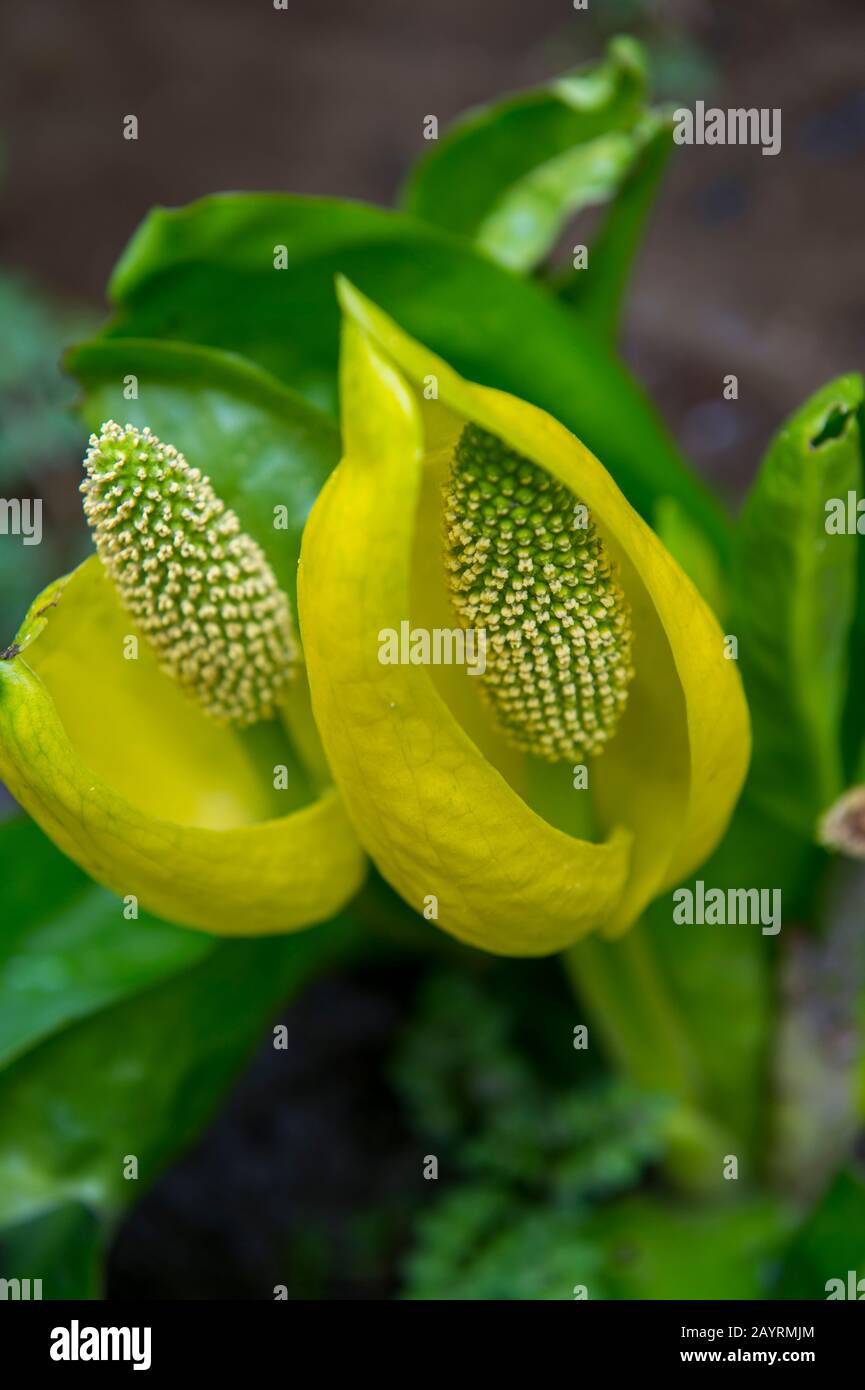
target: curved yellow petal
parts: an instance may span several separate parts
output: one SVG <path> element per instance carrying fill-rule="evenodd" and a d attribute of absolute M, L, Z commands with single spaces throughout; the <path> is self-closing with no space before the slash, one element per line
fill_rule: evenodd
<path fill-rule="evenodd" d="M 439 693 L 427 666 L 380 664 L 380 633 L 410 618 L 415 515 L 422 482 L 423 435 L 417 404 L 396 371 L 352 323 L 345 328 L 342 367 L 342 403 L 345 458 L 320 494 L 305 530 L 299 573 L 299 610 L 315 715 L 334 775 L 363 840 L 384 875 L 408 903 L 460 939 L 494 952 L 518 955 L 544 954 L 562 948 L 609 917 L 620 897 L 627 876 L 630 835 L 617 829 L 600 845 L 575 839 L 538 817 L 478 749 Z"/>
<path fill-rule="evenodd" d="M 151 650 L 121 606 L 96 557 L 54 584 L 35 602 L 14 643 L 0 657 L 0 778 L 54 841 L 91 876 L 122 896 L 134 895 L 144 907 L 171 920 L 220 934 L 249 935 L 291 931 L 329 918 L 353 895 L 363 878 L 363 854 L 334 789 L 316 795 L 279 725 L 262 725 L 240 734 L 207 718 L 159 668 Z"/>
<path fill-rule="evenodd" d="M 313 701 L 323 738 L 350 810 L 383 874 L 419 909 L 437 873 L 457 900 L 441 924 L 476 944 L 514 953 L 554 949 L 596 925 L 611 935 L 625 929 L 652 898 L 698 866 L 721 837 L 744 780 L 751 746 L 747 709 L 735 663 L 726 659 L 723 635 L 706 603 L 594 456 L 547 413 L 504 393 L 474 385 L 408 336 L 345 281 L 339 292 L 350 322 L 345 334 L 342 405 L 347 455 L 313 512 L 303 550 L 301 620 L 309 657 Z M 633 611 L 636 675 L 625 716 L 607 752 L 591 766 L 595 805 L 608 841 L 602 848 L 538 827 L 537 820 L 457 724 L 431 679 L 414 668 L 376 668 L 372 628 L 396 627 L 408 615 L 408 551 L 421 533 L 428 552 L 417 573 L 444 572 L 439 549 L 431 558 L 430 495 L 422 484 L 464 420 L 474 420 L 558 478 L 587 506 L 616 561 Z M 503 865 L 490 859 L 490 845 L 508 842 L 507 865 L 525 864 L 533 889 L 513 895 Z M 560 873 L 571 852 L 592 876 L 591 891 L 562 894 Z M 614 897 L 593 879 L 601 849 L 615 853 Z M 337 635 L 334 613 L 351 606 L 356 632 Z M 519 848 L 505 838 L 513 813 L 526 818 Z M 460 747 L 458 813 L 447 758 Z M 366 821 L 372 800 L 378 801 L 375 827 Z M 479 782 L 469 788 L 467 766 Z M 375 757 L 366 756 L 374 732 Z M 485 832 L 471 833 L 479 817 Z M 330 633 L 320 631 L 330 612 Z M 550 854 L 537 858 L 542 842 Z"/>

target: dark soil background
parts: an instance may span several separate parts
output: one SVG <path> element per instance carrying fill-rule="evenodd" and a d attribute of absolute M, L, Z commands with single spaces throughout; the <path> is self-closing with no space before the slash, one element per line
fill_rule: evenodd
<path fill-rule="evenodd" d="M 420 150 L 422 117 L 433 111 L 443 124 L 466 107 L 599 55 L 608 34 L 625 29 L 647 39 L 666 97 L 703 97 L 720 106 L 782 107 L 784 147 L 775 159 L 752 148 L 682 149 L 673 163 L 638 270 L 628 312 L 627 355 L 698 467 L 730 498 L 739 497 L 772 431 L 806 394 L 835 374 L 865 365 L 865 281 L 860 264 L 865 188 L 865 4 L 856 0 L 591 0 L 588 13 L 575 13 L 570 0 L 316 0 L 275 11 L 270 0 L 6 0 L 0 24 L 0 265 L 25 272 L 54 297 L 101 309 L 105 280 L 131 232 L 152 204 L 178 204 L 219 189 L 277 189 L 390 201 L 408 164 Z M 291 1041 L 287 1055 L 265 1048 L 208 1134 L 152 1191 L 126 1223 L 115 1248 L 108 1290 L 116 1297 L 268 1297 L 274 1284 L 288 1282 L 291 1297 L 388 1297 L 417 1179 L 417 1155 L 381 1065 L 415 987 L 415 971 L 384 968 L 317 984 L 286 1015 Z M 730 371 L 740 377 L 739 403 L 721 403 L 721 379 Z M 122 117 L 139 116 L 140 140 L 122 140 Z M 71 502 L 79 460 L 69 456 Z"/>

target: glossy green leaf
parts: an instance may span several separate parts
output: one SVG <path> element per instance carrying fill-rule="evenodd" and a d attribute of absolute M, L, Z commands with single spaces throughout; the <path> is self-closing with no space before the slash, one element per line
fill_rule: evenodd
<path fill-rule="evenodd" d="M 311 976 L 353 947 L 354 936 L 345 922 L 336 921 L 309 932 L 279 938 L 220 942 L 204 959 L 162 985 L 106 1009 L 50 1038 L 0 1075 L 0 1225 L 22 1220 L 69 1201 L 79 1201 L 111 1215 L 136 1198 L 171 1157 L 195 1136 L 264 1029 L 270 1016 Z M 137 1156 L 139 1182 L 124 1179 L 124 1156 Z"/>
<path fill-rule="evenodd" d="M 203 958 L 215 945 L 211 937 L 177 928 L 141 912 L 137 920 L 125 920 L 122 900 L 95 886 L 30 822 L 20 818 L 0 825 L 0 856 L 4 886 L 4 924 L 0 938 L 0 1067 L 62 1027 L 140 992 Z"/>
<path fill-rule="evenodd" d="M 558 155 L 533 170 L 509 191 L 478 228 L 475 239 L 477 246 L 502 265 L 516 271 L 525 271 L 540 263 L 553 247 L 566 220 L 583 208 L 603 202 L 612 197 L 634 162 L 639 146 L 639 137 L 615 132 Z"/>
<path fill-rule="evenodd" d="M 629 37 L 612 41 L 605 59 L 593 68 L 571 73 L 537 88 L 467 113 L 430 147 L 407 181 L 402 200 L 406 210 L 434 225 L 472 240 L 502 265 L 527 271 L 540 262 L 553 246 L 566 220 L 582 207 L 612 198 L 640 151 L 643 136 L 636 129 L 645 109 L 646 69 L 641 47 Z"/>
<path fill-rule="evenodd" d="M 661 181 L 674 148 L 671 117 L 659 113 L 644 124 L 642 141 L 636 149 L 615 197 L 606 212 L 599 230 L 592 241 L 587 266 L 582 269 L 571 269 L 557 281 L 560 298 L 578 312 L 583 322 L 594 327 L 604 341 L 614 341 L 630 276 Z"/>
<path fill-rule="evenodd" d="M 843 724 L 843 749 L 845 769 L 848 781 L 865 782 L 865 532 L 857 536 L 857 599 L 855 616 L 851 628 L 849 652 L 849 676 L 847 698 Z M 862 478 L 865 483 L 865 402 L 858 409 L 858 428 L 860 444 Z"/>
<path fill-rule="evenodd" d="M 340 272 L 472 380 L 506 389 L 550 411 L 600 454 L 635 508 L 650 517 L 658 494 L 674 494 L 724 549 L 727 525 L 703 486 L 689 473 L 645 397 L 618 361 L 543 287 L 508 273 L 460 240 L 404 216 L 334 200 L 243 194 L 215 196 L 175 211 L 156 209 L 141 225 L 115 271 L 110 292 L 118 312 L 106 331 L 110 337 L 168 338 L 240 352 L 316 403 L 335 409 L 339 318 L 333 278 Z"/>
<path fill-rule="evenodd" d="M 754 754 L 749 791 L 757 803 L 791 829 L 811 835 L 817 818 L 843 791 L 842 722 L 848 671 L 848 647 L 856 602 L 857 536 L 827 533 L 827 506 L 834 498 L 846 505 L 849 492 L 861 493 L 861 440 L 857 414 L 863 391 L 861 378 L 848 375 L 823 388 L 790 419 L 770 447 L 741 515 L 736 537 L 736 590 L 731 630 L 738 638 L 739 656 L 754 726 Z"/>

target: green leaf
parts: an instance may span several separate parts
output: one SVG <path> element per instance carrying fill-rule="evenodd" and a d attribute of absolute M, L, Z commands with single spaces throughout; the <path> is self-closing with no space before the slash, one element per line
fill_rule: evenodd
<path fill-rule="evenodd" d="M 0 824 L 0 864 L 3 868 L 5 921 L 0 941 L 0 1067 L 63 1027 L 148 988 L 202 958 L 214 946 L 211 937 L 169 925 L 142 912 L 137 920 L 124 920 L 122 900 L 95 886 L 31 823 L 23 818 Z"/>
<path fill-rule="evenodd" d="M 865 534 L 859 534 L 857 542 L 857 599 L 855 616 L 851 628 L 849 654 L 849 676 L 846 707 L 844 713 L 842 742 L 845 770 L 848 782 L 865 783 Z M 860 463 L 862 477 L 865 481 L 865 403 L 858 410 L 858 425 L 861 454 Z"/>
<path fill-rule="evenodd" d="M 638 137 L 615 132 L 560 154 L 535 168 L 507 192 L 478 228 L 475 238 L 476 245 L 498 263 L 515 271 L 527 271 L 540 263 L 553 247 L 566 220 L 583 208 L 603 202 L 612 197 L 631 167 L 639 148 Z"/>
<path fill-rule="evenodd" d="M 672 137 L 673 118 L 657 114 L 644 122 L 642 142 L 635 150 L 622 182 L 591 245 L 587 266 L 583 269 L 571 269 L 557 281 L 560 298 L 578 312 L 583 322 L 593 327 L 604 341 L 614 342 L 630 276 L 661 181 L 674 148 Z"/>
<path fill-rule="evenodd" d="M 513 392 L 552 412 L 598 453 L 637 509 L 650 518 L 657 495 L 674 494 L 724 550 L 728 529 L 709 493 L 688 471 L 640 390 L 614 356 L 542 287 L 504 271 L 463 242 L 406 217 L 357 204 L 277 195 L 225 195 L 208 198 L 177 211 L 156 210 L 144 221 L 118 265 L 110 288 L 118 313 L 106 332 L 110 337 L 165 338 L 240 352 L 317 404 L 335 409 L 339 319 L 333 276 L 341 272 L 414 335 L 472 379 Z"/>
<path fill-rule="evenodd" d="M 0 1080 L 0 1225 L 22 1220 L 69 1201 L 81 1202 L 111 1216 L 134 1199 L 172 1157 L 197 1134 L 274 1012 L 313 974 L 353 947 L 354 936 L 344 921 L 336 921 L 300 934 L 278 938 L 220 942 L 204 959 L 164 984 L 104 1010 L 60 1033 L 11 1065 Z M 139 1182 L 123 1177 L 127 1155 L 137 1157 Z"/>
<path fill-rule="evenodd" d="M 827 534 L 827 503 L 861 489 L 861 438 L 857 413 L 863 398 L 862 378 L 848 375 L 823 388 L 790 419 L 770 447 L 744 508 L 736 534 L 736 588 L 731 631 L 738 636 L 740 662 L 752 715 L 755 742 L 749 792 L 760 806 L 794 831 L 811 836 L 817 818 L 839 795 L 845 784 L 842 762 L 842 723 L 848 671 L 848 649 L 856 602 L 857 535 Z"/>
<path fill-rule="evenodd" d="M 437 141 L 411 174 L 401 198 L 406 210 L 431 224 L 468 238 L 501 264 L 517 270 L 530 270 L 549 253 L 567 219 L 581 208 L 613 197 L 642 147 L 643 135 L 638 126 L 645 113 L 646 67 L 641 46 L 628 37 L 612 40 L 605 59 L 594 67 L 568 74 L 543 86 L 468 113 Z"/>
<path fill-rule="evenodd" d="M 244 527 L 264 548 L 296 611 L 296 577 L 301 535 L 309 510 L 339 457 L 339 434 L 330 419 L 254 365 L 233 354 L 172 342 L 102 339 L 70 351 L 66 363 L 86 387 L 82 410 L 89 427 L 96 430 L 109 418 L 140 426 L 149 425 L 156 435 L 174 445 L 209 476 L 217 493 L 239 516 Z M 126 399 L 126 382 L 136 378 L 137 399 Z M 276 508 L 284 508 L 279 527 L 275 529 Z"/>

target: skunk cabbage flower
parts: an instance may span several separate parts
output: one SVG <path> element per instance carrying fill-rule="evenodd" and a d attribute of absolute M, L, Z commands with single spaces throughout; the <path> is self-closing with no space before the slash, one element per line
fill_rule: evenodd
<path fill-rule="evenodd" d="M 505 955 L 541 954 L 564 948 L 595 928 L 612 937 L 628 928 L 650 900 L 696 868 L 720 840 L 744 780 L 750 747 L 747 710 L 735 662 L 727 659 L 723 634 L 703 599 L 589 450 L 549 415 L 513 396 L 467 382 L 345 282 L 338 287 L 345 315 L 340 376 L 344 457 L 318 497 L 304 534 L 299 575 L 299 608 L 314 714 L 336 782 L 362 841 L 382 873 L 411 906 L 463 941 Z"/>
<path fill-rule="evenodd" d="M 363 876 L 363 854 L 327 776 L 308 707 L 308 691 L 290 609 L 266 554 L 198 469 L 147 431 L 108 423 L 91 441 L 82 490 L 98 553 L 37 598 L 14 642 L 0 654 L 0 778 L 58 846 L 93 877 L 114 891 L 169 919 L 218 933 L 251 934 L 287 931 L 328 918 L 353 895 Z"/>

